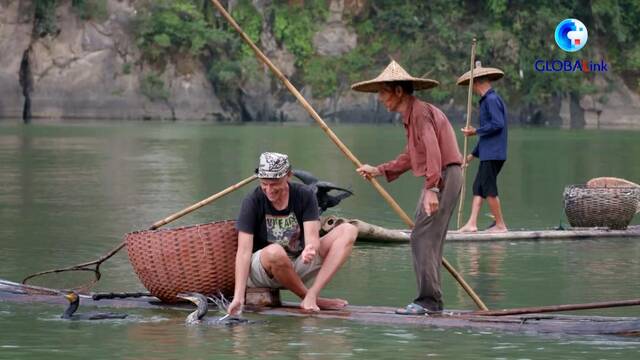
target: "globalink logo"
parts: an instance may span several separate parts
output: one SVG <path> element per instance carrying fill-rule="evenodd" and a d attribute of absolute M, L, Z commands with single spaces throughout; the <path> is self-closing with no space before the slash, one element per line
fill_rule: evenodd
<path fill-rule="evenodd" d="M 555 30 L 555 40 L 558 46 L 563 50 L 569 52 L 575 52 L 581 49 L 586 45 L 588 38 L 588 34 L 586 26 L 579 20 L 575 19 L 565 19 L 558 24 Z"/>
<path fill-rule="evenodd" d="M 594 72 L 608 72 L 608 64 L 603 60 L 595 61 L 583 59 L 564 60 L 554 59 L 537 59 L 534 63 L 534 68 L 536 72 L 545 72 L 549 73 L 560 72 L 581 72 L 585 73 Z M 570 18 L 562 20 L 556 27 L 555 32 L 555 42 L 563 51 L 572 53 L 580 50 L 586 45 L 588 38 L 588 34 L 587 27 L 579 20 Z"/>

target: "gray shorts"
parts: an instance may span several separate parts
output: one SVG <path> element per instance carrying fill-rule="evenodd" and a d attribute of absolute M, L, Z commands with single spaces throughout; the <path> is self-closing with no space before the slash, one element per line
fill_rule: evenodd
<path fill-rule="evenodd" d="M 247 282 L 247 287 L 256 287 L 279 288 L 284 287 L 274 278 L 269 276 L 269 275 L 263 267 L 260 260 L 261 249 L 252 254 L 249 275 Z M 306 287 L 314 280 L 322 265 L 323 260 L 318 253 L 308 265 L 303 262 L 302 256 L 298 256 L 293 263 L 295 273 L 300 277 Z"/>

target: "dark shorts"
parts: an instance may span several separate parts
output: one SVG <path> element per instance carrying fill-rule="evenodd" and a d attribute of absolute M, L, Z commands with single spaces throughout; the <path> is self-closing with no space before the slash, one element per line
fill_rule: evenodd
<path fill-rule="evenodd" d="M 487 160 L 485 161 L 480 161 L 480 165 L 473 185 L 473 192 L 474 196 L 481 196 L 482 198 L 491 197 L 498 197 L 497 181 L 497 177 L 505 161 L 503 160 Z"/>

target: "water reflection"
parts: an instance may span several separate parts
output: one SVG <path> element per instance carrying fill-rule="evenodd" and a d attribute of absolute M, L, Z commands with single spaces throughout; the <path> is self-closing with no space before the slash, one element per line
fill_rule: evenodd
<path fill-rule="evenodd" d="M 470 243 L 465 246 L 463 251 L 457 252 L 457 271 L 470 277 L 474 278 L 474 289 L 479 295 L 483 301 L 492 304 L 500 304 L 504 299 L 504 290 L 499 280 L 503 277 L 503 262 L 506 255 L 506 244 L 496 242 L 489 244 L 481 245 L 477 243 Z M 456 297 L 460 303 L 464 303 L 468 296 L 460 286 L 456 293 Z"/>

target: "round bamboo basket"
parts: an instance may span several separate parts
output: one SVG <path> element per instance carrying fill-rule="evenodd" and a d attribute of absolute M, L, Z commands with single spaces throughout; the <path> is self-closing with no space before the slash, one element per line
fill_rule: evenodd
<path fill-rule="evenodd" d="M 566 187 L 564 193 L 564 204 L 565 212 L 570 224 L 574 227 L 607 227 L 611 229 L 626 229 L 635 214 L 638 207 L 638 202 L 640 198 L 640 188 L 634 187 L 591 187 L 583 185 L 572 185 Z"/>
<path fill-rule="evenodd" d="M 224 221 L 178 228 L 140 231 L 129 233 L 125 237 L 129 259 L 140 280 L 150 293 L 165 302 L 171 303 L 180 300 L 175 296 L 181 292 L 197 292 L 207 295 L 216 295 L 220 292 L 227 296 L 231 296 L 234 290 L 235 258 L 237 250 L 237 231 L 233 220 Z"/>

